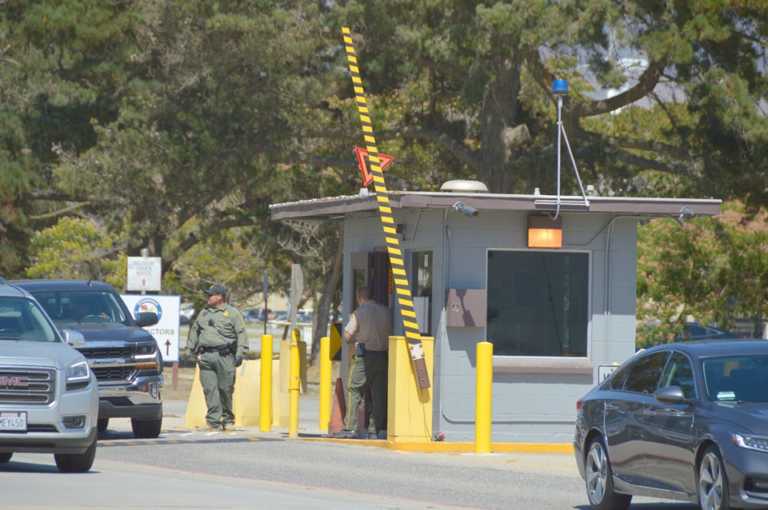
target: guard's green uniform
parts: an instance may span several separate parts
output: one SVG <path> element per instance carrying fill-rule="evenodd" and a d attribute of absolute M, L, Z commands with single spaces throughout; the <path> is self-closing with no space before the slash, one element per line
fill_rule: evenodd
<path fill-rule="evenodd" d="M 237 309 L 226 304 L 216 307 L 207 306 L 201 311 L 190 330 L 188 344 L 190 351 L 199 355 L 200 378 L 204 393 L 208 410 L 206 420 L 210 427 L 219 427 L 223 424 L 234 423 L 234 414 L 232 408 L 232 397 L 234 389 L 236 356 L 242 358 L 248 350 L 248 343 L 244 319 Z"/>

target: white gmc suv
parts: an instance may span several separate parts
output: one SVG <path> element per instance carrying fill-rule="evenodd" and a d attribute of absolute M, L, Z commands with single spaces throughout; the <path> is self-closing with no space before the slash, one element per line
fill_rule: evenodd
<path fill-rule="evenodd" d="M 0 464 L 9 462 L 14 452 L 53 453 L 58 469 L 63 472 L 85 472 L 91 469 L 95 457 L 99 400 L 97 383 L 83 355 L 66 343 L 40 305 L 25 291 L 7 284 L 0 278 Z M 65 332 L 71 342 L 77 342 L 79 333 Z"/>

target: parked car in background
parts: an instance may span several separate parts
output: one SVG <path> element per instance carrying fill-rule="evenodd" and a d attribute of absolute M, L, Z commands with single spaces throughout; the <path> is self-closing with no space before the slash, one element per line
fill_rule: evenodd
<path fill-rule="evenodd" d="M 679 335 L 674 339 L 679 342 L 682 341 L 703 340 L 712 339 L 734 339 L 740 336 L 732 332 L 709 326 L 705 326 L 695 322 L 685 323 L 682 334 Z"/>
<path fill-rule="evenodd" d="M 162 423 L 162 413 L 161 388 L 163 383 L 162 368 L 162 356 L 154 338 L 141 327 L 154 325 L 159 321 L 155 313 L 138 313 L 135 320 L 116 291 L 109 284 L 93 281 L 46 280 L 26 280 L 15 283 L 19 287 L 25 289 L 34 296 L 59 328 L 78 331 L 84 336 L 85 343 L 77 348 L 86 358 L 99 384 L 99 431 L 106 431 L 110 418 L 130 418 L 134 435 L 140 438 L 153 438 L 160 434 Z"/>
<path fill-rule="evenodd" d="M 248 322 L 264 322 L 264 309 L 246 309 L 243 313 L 244 319 Z"/>
<path fill-rule="evenodd" d="M 182 303 L 180 311 L 180 325 L 185 325 L 190 324 L 195 314 L 195 309 L 193 303 Z"/>
<path fill-rule="evenodd" d="M 300 310 L 297 314 L 297 321 L 300 323 L 312 323 L 313 319 L 313 312 L 309 311 Z"/>
<path fill-rule="evenodd" d="M 729 340 L 670 344 L 645 350 L 632 357 L 606 381 L 577 402 L 577 420 L 574 444 L 578 468 L 586 483 L 586 492 L 592 508 L 602 510 L 619 510 L 628 508 L 633 495 L 683 500 L 697 502 L 703 510 L 726 510 L 730 508 L 768 508 L 768 341 Z"/>
<path fill-rule="evenodd" d="M 15 452 L 53 453 L 58 470 L 65 472 L 84 472 L 91 469 L 96 453 L 98 406 L 97 383 L 83 355 L 65 343 L 62 335 L 28 292 L 7 284 L 0 278 L 0 465 L 9 462 Z M 82 336 L 75 332 L 65 331 L 71 342 L 82 342 Z"/>

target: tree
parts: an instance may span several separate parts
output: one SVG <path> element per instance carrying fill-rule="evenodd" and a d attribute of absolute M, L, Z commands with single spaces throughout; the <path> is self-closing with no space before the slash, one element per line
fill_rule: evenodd
<path fill-rule="evenodd" d="M 736 319 L 749 319 L 754 322 L 753 335 L 761 338 L 763 322 L 768 312 L 768 231 L 765 226 L 765 211 L 756 216 L 747 215 L 744 204 L 732 202 L 725 204 L 723 216 L 716 218 L 699 218 L 681 225 L 672 220 L 654 220 L 638 229 L 638 345 L 643 347 L 672 341 L 682 333 L 683 324 L 689 316 L 704 324 L 714 324 L 724 328 L 730 328 Z"/>
<path fill-rule="evenodd" d="M 747 196 L 750 206 L 765 203 L 765 151 L 768 120 L 763 109 L 766 90 L 765 64 L 768 27 L 768 6 L 758 2 L 695 2 L 576 0 L 559 2 L 522 0 L 478 2 L 462 0 L 419 2 L 350 1 L 336 14 L 357 30 L 363 72 L 370 91 L 377 96 L 378 125 L 387 136 L 383 146 L 408 160 L 413 152 L 432 152 L 449 175 L 473 175 L 487 182 L 494 192 L 531 192 L 535 185 L 552 191 L 554 108 L 549 88 L 553 77 L 570 78 L 572 91 L 566 114 L 566 123 L 583 173 L 607 192 L 650 193 L 660 172 L 674 177 L 698 194 L 732 197 Z M 606 132 L 613 122 L 610 115 L 637 103 L 646 108 L 656 105 L 653 119 L 665 118 L 667 127 L 659 138 L 651 138 L 655 123 L 645 122 L 622 132 Z M 622 68 L 622 57 L 632 57 L 640 69 L 629 73 Z M 610 97 L 597 97 L 597 90 L 623 90 Z M 576 192 L 574 181 L 568 175 L 565 190 Z M 635 178 L 651 172 L 643 182 Z"/>
<path fill-rule="evenodd" d="M 32 263 L 27 270 L 27 277 L 38 278 L 103 280 L 118 288 L 124 288 L 126 275 L 126 259 L 112 249 L 116 240 L 91 220 L 79 218 L 63 218 L 55 225 L 37 232 L 32 238 L 30 249 Z"/>

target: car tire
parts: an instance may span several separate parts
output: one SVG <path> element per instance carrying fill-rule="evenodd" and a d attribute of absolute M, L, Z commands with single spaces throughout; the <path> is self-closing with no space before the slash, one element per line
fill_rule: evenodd
<path fill-rule="evenodd" d="M 696 468 L 697 494 L 697 499 L 702 510 L 733 510 L 730 505 L 730 498 L 728 481 L 721 455 L 718 448 L 711 444 L 704 452 Z"/>
<path fill-rule="evenodd" d="M 631 504 L 632 496 L 616 493 L 613 484 L 612 471 L 607 451 L 601 439 L 595 439 L 589 444 L 585 458 L 585 485 L 590 506 L 594 510 L 627 510 Z"/>
<path fill-rule="evenodd" d="M 103 419 L 98 419 L 97 423 L 97 427 L 98 433 L 102 433 L 106 432 L 108 428 L 109 420 L 108 418 L 101 418 Z"/>
<path fill-rule="evenodd" d="M 9 453 L 0 453 L 0 464 L 4 464 L 10 462 L 11 459 L 13 455 L 13 451 Z"/>
<path fill-rule="evenodd" d="M 96 440 L 94 440 L 85 452 L 81 454 L 58 454 L 54 455 L 55 460 L 58 470 L 63 473 L 84 473 L 90 470 L 94 462 L 96 450 Z"/>
<path fill-rule="evenodd" d="M 155 420 L 141 420 L 133 419 L 131 420 L 133 433 L 136 438 L 157 438 L 160 434 L 162 426 L 162 418 Z"/>

